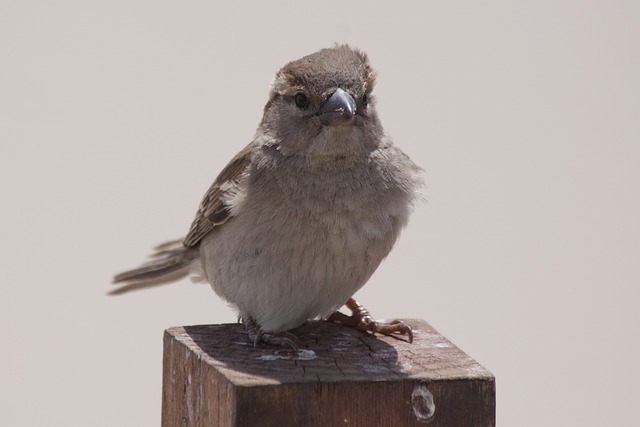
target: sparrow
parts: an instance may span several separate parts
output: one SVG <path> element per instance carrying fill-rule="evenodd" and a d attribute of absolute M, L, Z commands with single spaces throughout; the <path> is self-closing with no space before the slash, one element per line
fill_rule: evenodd
<path fill-rule="evenodd" d="M 254 345 L 259 342 L 298 349 L 297 337 L 288 331 L 311 319 L 329 319 L 372 333 L 405 335 L 412 341 L 411 327 L 400 321 L 377 322 L 352 297 L 368 280 L 392 248 L 420 196 L 422 169 L 397 147 L 385 132 L 376 113 L 373 92 L 376 76 L 366 54 L 347 45 L 336 45 L 288 63 L 277 72 L 259 125 L 252 142 L 239 152 L 220 173 L 206 193 L 186 237 L 156 247 L 150 261 L 137 268 L 116 275 L 113 282 L 124 284 L 124 291 L 147 285 L 172 281 L 189 274 L 208 282 L 216 293 L 234 307 Z M 353 314 L 347 315 L 338 311 L 345 303 Z"/>

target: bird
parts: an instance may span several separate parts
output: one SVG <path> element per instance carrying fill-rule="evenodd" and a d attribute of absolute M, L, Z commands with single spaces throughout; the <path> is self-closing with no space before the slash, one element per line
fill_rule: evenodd
<path fill-rule="evenodd" d="M 391 250 L 421 195 L 423 172 L 386 134 L 376 113 L 374 91 L 376 75 L 365 52 L 345 44 L 337 44 L 288 63 L 276 73 L 262 117 L 252 141 L 224 167 L 205 194 L 186 237 L 157 246 L 149 261 L 136 268 L 116 275 L 112 282 L 123 285 L 115 293 L 155 284 L 169 282 L 188 275 L 209 283 L 217 294 L 235 308 L 250 340 L 298 350 L 299 338 L 290 331 L 309 320 L 323 319 L 353 326 L 362 331 L 413 338 L 412 329 L 402 321 L 385 322 L 373 320 L 368 311 L 353 298 L 353 294 L 365 284 Z M 339 311 L 346 304 L 351 316 Z"/>

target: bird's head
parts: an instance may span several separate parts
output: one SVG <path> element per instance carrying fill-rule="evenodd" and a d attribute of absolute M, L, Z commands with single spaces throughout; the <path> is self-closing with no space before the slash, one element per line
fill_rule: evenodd
<path fill-rule="evenodd" d="M 353 150 L 373 149 L 382 134 L 382 130 L 374 110 L 372 91 L 375 84 L 375 73 L 370 66 L 366 54 L 346 45 L 339 45 L 333 48 L 325 49 L 287 64 L 276 75 L 261 125 L 261 130 L 272 136 L 281 148 L 290 152 L 344 155 Z"/>

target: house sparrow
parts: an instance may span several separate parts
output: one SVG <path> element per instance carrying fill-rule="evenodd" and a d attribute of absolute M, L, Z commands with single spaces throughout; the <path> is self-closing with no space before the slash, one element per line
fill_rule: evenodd
<path fill-rule="evenodd" d="M 235 307 L 251 339 L 297 349 L 297 339 L 289 331 L 309 319 L 323 318 L 355 326 L 363 331 L 412 336 L 411 329 L 400 321 L 385 323 L 373 321 L 365 309 L 351 298 L 367 281 L 392 248 L 401 230 L 406 224 L 422 183 L 421 170 L 386 135 L 376 114 L 372 93 L 376 77 L 365 54 L 346 45 L 336 45 L 289 63 L 276 74 L 262 120 L 251 143 L 232 159 L 207 191 L 185 239 L 158 246 L 150 262 L 114 277 L 114 283 L 125 283 L 123 290 L 171 280 L 190 273 L 201 276 L 209 282 L 216 293 Z M 353 314 L 349 316 L 337 311 L 345 302 Z"/>

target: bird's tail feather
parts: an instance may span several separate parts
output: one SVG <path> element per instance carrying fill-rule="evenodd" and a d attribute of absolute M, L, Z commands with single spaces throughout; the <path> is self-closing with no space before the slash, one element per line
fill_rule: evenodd
<path fill-rule="evenodd" d="M 111 292 L 111 294 L 116 294 L 132 290 L 171 282 L 185 276 L 189 273 L 188 268 L 198 257 L 198 248 L 186 247 L 179 241 L 171 241 L 156 247 L 149 261 L 137 268 L 117 274 L 113 279 L 113 284 L 125 284 L 125 286 Z"/>

